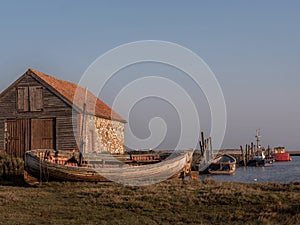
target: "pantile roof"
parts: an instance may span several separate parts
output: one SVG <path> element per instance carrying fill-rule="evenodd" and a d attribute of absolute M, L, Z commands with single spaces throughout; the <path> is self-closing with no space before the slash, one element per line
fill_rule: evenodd
<path fill-rule="evenodd" d="M 83 111 L 83 107 L 86 93 L 87 93 L 86 100 L 86 113 L 92 115 L 108 119 L 115 120 L 122 122 L 126 122 L 124 118 L 123 118 L 106 104 L 98 98 L 95 95 L 85 88 L 71 82 L 65 81 L 43 73 L 33 69 L 28 69 L 27 73 L 31 75 L 35 76 L 39 78 L 50 86 L 56 91 L 71 104 L 75 106 L 80 110 Z M 73 97 L 76 95 L 76 98 Z"/>

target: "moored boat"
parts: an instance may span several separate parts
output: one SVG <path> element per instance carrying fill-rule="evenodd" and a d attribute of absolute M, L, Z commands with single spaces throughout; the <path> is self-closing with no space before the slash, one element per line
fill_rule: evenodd
<path fill-rule="evenodd" d="M 108 181 L 114 181 L 130 185 L 134 182 L 137 184 L 153 183 L 157 181 L 166 179 L 188 173 L 191 165 L 193 150 L 185 151 L 176 151 L 173 153 L 166 159 L 158 163 L 154 163 L 143 165 L 131 164 L 132 162 L 129 157 L 120 155 L 114 156 L 110 154 L 85 154 L 84 156 L 79 152 L 70 152 L 40 149 L 38 150 L 33 150 L 25 152 L 25 171 L 32 176 L 42 180 L 78 181 L 91 181 L 95 182 Z"/>
<path fill-rule="evenodd" d="M 267 159 L 264 153 L 264 151 L 259 149 L 260 150 L 256 150 L 254 154 L 253 159 L 252 159 L 247 162 L 247 166 L 262 166 L 266 167 L 269 166 L 273 166 L 273 159 Z"/>
<path fill-rule="evenodd" d="M 260 142 L 260 131 L 258 128 L 256 131 L 256 148 L 257 148 L 254 153 L 253 158 L 251 159 L 247 162 L 247 166 L 256 166 L 254 167 L 261 166 L 265 167 L 272 166 L 273 166 L 273 158 L 269 156 L 269 158 L 267 158 L 265 154 L 265 150 L 261 147 Z"/>
<path fill-rule="evenodd" d="M 229 175 L 234 173 L 236 168 L 236 159 L 232 156 L 227 154 L 223 154 L 214 159 L 208 168 L 208 173 L 213 174 L 225 175 Z"/>
<path fill-rule="evenodd" d="M 290 153 L 285 151 L 285 147 L 281 147 L 281 146 L 279 147 L 275 147 L 274 149 L 275 161 L 291 161 Z"/>

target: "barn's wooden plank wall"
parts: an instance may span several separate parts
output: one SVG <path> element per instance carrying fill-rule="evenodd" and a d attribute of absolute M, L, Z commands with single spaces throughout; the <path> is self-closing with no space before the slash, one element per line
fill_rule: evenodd
<path fill-rule="evenodd" d="M 78 128 L 76 126 L 78 116 L 75 114 L 74 120 L 72 117 L 72 107 L 60 98 L 54 94 L 55 90 L 51 91 L 44 87 L 43 87 L 41 95 L 38 91 L 38 96 L 42 95 L 42 99 L 38 99 L 37 103 L 30 107 L 34 107 L 34 110 L 29 112 L 23 112 L 17 109 L 17 87 L 36 87 L 30 90 L 36 89 L 40 91 L 43 85 L 35 79 L 29 75 L 26 75 L 17 83 L 9 90 L 2 95 L 0 99 L 0 150 L 5 148 L 4 125 L 5 121 L 9 119 L 26 119 L 26 118 L 30 119 L 45 118 L 54 119 L 55 125 L 54 123 L 55 135 L 56 140 L 54 144 L 56 149 L 65 150 L 78 149 L 76 139 L 74 136 L 73 127 L 73 122 L 75 122 L 75 135 L 77 135 Z M 46 131 L 41 131 L 42 128 L 40 126 L 39 130 L 34 133 L 34 135 L 43 135 Z M 42 104 L 42 110 L 39 109 L 40 104 Z"/>

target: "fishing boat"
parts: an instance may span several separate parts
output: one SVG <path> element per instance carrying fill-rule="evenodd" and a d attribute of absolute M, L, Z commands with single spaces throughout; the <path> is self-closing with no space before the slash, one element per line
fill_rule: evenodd
<path fill-rule="evenodd" d="M 140 165 L 134 160 L 130 159 L 130 155 L 116 155 L 116 156 L 106 153 L 95 153 L 82 155 L 80 152 L 75 152 L 57 151 L 49 149 L 39 149 L 25 152 L 25 170 L 30 175 L 41 180 L 75 181 L 90 181 L 94 182 L 109 181 L 113 181 L 125 184 L 131 185 L 133 181 L 137 184 L 141 183 L 144 184 L 148 182 L 150 184 L 159 181 L 165 180 L 172 177 L 178 177 L 186 174 L 189 172 L 192 160 L 193 150 L 177 151 L 171 154 L 168 158 L 157 163 L 153 163 L 153 161 Z"/>
<path fill-rule="evenodd" d="M 256 149 L 254 153 L 253 158 L 251 159 L 247 162 L 247 166 L 251 166 L 258 167 L 262 166 L 264 167 L 273 166 L 273 159 L 271 158 L 266 158 L 265 151 L 261 146 L 260 141 L 261 136 L 260 135 L 260 129 L 257 129 L 256 132 Z"/>
<path fill-rule="evenodd" d="M 232 156 L 227 154 L 223 154 L 214 159 L 208 168 L 208 173 L 212 174 L 223 175 L 229 175 L 234 173 L 236 168 L 236 159 Z"/>
<path fill-rule="evenodd" d="M 275 147 L 274 149 L 275 161 L 291 161 L 290 153 L 285 151 L 285 147 L 281 147 L 281 146 L 279 147 Z"/>
<path fill-rule="evenodd" d="M 267 159 L 265 155 L 263 150 L 257 149 L 259 150 L 256 150 L 254 154 L 253 159 L 252 159 L 247 162 L 247 166 L 263 166 L 265 167 L 274 165 L 273 164 L 273 159 Z"/>

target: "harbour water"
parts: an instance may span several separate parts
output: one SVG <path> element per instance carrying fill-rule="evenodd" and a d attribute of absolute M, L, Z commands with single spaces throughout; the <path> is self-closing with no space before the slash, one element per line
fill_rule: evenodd
<path fill-rule="evenodd" d="M 242 183 L 257 182 L 277 182 L 288 183 L 293 182 L 300 181 L 300 156 L 293 156 L 292 161 L 286 162 L 275 162 L 273 166 L 269 167 L 241 167 L 237 168 L 234 175 L 200 175 L 200 181 L 206 178 L 210 178 L 221 181 L 244 182 Z"/>

